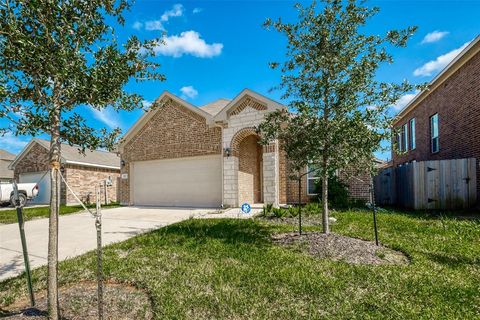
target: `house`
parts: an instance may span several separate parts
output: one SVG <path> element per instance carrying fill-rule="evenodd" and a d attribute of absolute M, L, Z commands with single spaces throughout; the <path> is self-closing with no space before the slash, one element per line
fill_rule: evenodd
<path fill-rule="evenodd" d="M 393 166 L 397 167 L 413 161 L 442 160 L 469 158 L 476 158 L 477 175 L 476 180 L 480 182 L 480 172 L 478 164 L 480 157 L 480 36 L 478 36 L 429 83 L 428 88 L 415 96 L 413 100 L 400 111 L 394 123 L 394 127 L 398 133 L 396 141 L 398 151 L 392 151 Z M 480 199 L 480 184 L 477 184 L 477 199 Z"/>
<path fill-rule="evenodd" d="M 288 164 L 285 156 L 276 141 L 264 146 L 258 145 L 259 137 L 255 129 L 263 120 L 267 113 L 287 107 L 253 91 L 245 89 L 232 100 L 220 99 L 203 106 L 197 107 L 168 92 L 164 92 L 155 102 L 152 108 L 140 118 L 126 134 L 119 145 L 121 164 L 120 198 L 123 205 L 144 205 L 202 207 L 238 206 L 244 203 L 270 203 L 278 205 L 297 201 L 298 182 L 288 179 Z M 308 201 L 315 197 L 315 183 L 318 179 L 313 173 L 302 179 L 303 192 L 302 201 Z"/>
<path fill-rule="evenodd" d="M 85 154 L 80 153 L 77 147 L 62 143 L 61 146 L 61 171 L 67 182 L 72 189 L 82 201 L 89 202 L 96 202 L 95 189 L 96 186 L 101 186 L 101 199 L 102 203 L 107 202 L 117 201 L 117 182 L 120 172 L 120 157 L 115 153 L 103 151 L 85 151 Z M 25 182 L 34 182 L 39 184 L 39 194 L 32 202 L 38 204 L 45 204 L 49 202 L 50 198 L 50 177 L 47 172 L 49 169 L 49 154 L 50 142 L 43 139 L 33 138 L 15 158 L 9 167 L 14 170 L 14 176 L 20 183 Z M 61 203 L 69 205 L 78 203 L 70 190 L 65 185 L 62 180 L 61 189 Z"/>
<path fill-rule="evenodd" d="M 12 170 L 8 168 L 11 163 L 15 157 L 15 155 L 5 150 L 1 149 L 0 150 L 0 182 L 10 182 L 13 178 L 13 170 Z"/>

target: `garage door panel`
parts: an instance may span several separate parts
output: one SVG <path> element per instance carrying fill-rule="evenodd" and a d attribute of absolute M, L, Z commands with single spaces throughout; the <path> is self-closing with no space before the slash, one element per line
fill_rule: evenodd
<path fill-rule="evenodd" d="M 50 200 L 51 192 L 50 176 L 44 172 L 39 172 L 21 173 L 19 176 L 19 183 L 37 183 L 39 187 L 38 194 L 36 197 L 29 201 L 29 203 L 36 204 L 48 204 Z"/>
<path fill-rule="evenodd" d="M 215 156 L 196 157 L 173 159 L 134 162 L 132 182 L 133 188 L 133 201 L 135 205 L 183 206 L 200 207 L 217 207 L 221 205 L 221 157 L 217 155 Z"/>

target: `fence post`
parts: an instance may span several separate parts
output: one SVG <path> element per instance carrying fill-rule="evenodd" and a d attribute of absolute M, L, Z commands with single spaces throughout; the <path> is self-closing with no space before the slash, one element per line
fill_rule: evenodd
<path fill-rule="evenodd" d="M 24 261 L 27 281 L 27 285 L 29 293 L 30 302 L 32 307 L 35 307 L 35 302 L 32 283 L 31 273 L 28 254 L 27 246 L 24 228 L 24 224 L 22 208 L 20 205 L 20 202 L 18 188 L 16 181 L 14 179 L 13 184 L 13 188 L 15 203 L 19 227 L 21 241 Z"/>
<path fill-rule="evenodd" d="M 378 240 L 378 235 L 377 226 L 376 215 L 375 196 L 374 190 L 373 179 L 371 185 L 370 191 L 371 189 L 371 202 L 373 213 L 374 231 L 375 237 L 375 241 L 377 247 L 379 245 Z"/>
<path fill-rule="evenodd" d="M 101 212 L 101 198 L 100 200 L 101 191 L 99 186 L 96 186 L 95 190 L 96 192 L 96 212 L 95 223 L 97 234 L 97 287 L 98 319 L 101 320 L 103 319 L 103 271 L 102 248 L 102 237 L 101 233 L 102 229 Z"/>

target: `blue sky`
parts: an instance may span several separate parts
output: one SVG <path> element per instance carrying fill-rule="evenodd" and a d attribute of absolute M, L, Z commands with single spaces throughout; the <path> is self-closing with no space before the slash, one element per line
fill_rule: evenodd
<path fill-rule="evenodd" d="M 147 104 L 156 99 L 165 89 L 180 96 L 198 107 L 219 98 L 232 98 L 244 88 L 248 88 L 280 101 L 281 92 L 269 90 L 280 82 L 280 74 L 268 68 L 268 61 L 283 61 L 285 42 L 281 34 L 261 28 L 267 16 L 273 19 L 280 17 L 286 21 L 295 21 L 296 12 L 291 1 L 146 1 L 138 0 L 127 14 L 125 26 L 116 30 L 121 41 L 134 34 L 143 39 L 158 38 L 165 32 L 167 46 L 159 47 L 157 59 L 161 66 L 160 70 L 168 79 L 164 82 L 154 81 L 128 84 L 127 90 L 137 92 L 143 95 Z M 389 29 L 417 25 L 419 29 L 405 49 L 394 49 L 395 64 L 381 67 L 377 75 L 380 80 L 398 82 L 407 79 L 416 84 L 431 80 L 455 55 L 467 43 L 480 33 L 480 1 L 371 1 L 366 4 L 380 7 L 380 13 L 370 21 L 366 31 L 381 34 Z M 114 113 L 111 109 L 100 112 L 81 106 L 80 111 L 92 126 L 110 128 L 118 126 L 125 132 L 141 116 L 142 111 Z M 29 141 L 30 137 L 17 137 L 9 135 L 0 138 L 0 147 L 16 153 Z M 394 113 L 412 97 L 413 93 L 402 98 L 392 109 Z M 384 159 L 391 157 L 388 151 L 376 155 Z M 6 124 L 4 119 L 0 119 L 0 125 Z"/>

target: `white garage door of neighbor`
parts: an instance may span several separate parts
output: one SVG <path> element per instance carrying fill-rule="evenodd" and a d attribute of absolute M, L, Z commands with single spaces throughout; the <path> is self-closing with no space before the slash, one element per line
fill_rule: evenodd
<path fill-rule="evenodd" d="M 29 203 L 36 204 L 48 204 L 50 200 L 50 192 L 51 190 L 50 177 L 49 173 L 44 176 L 45 172 L 43 171 L 41 172 L 21 173 L 19 177 L 19 183 L 37 183 L 39 187 L 39 191 L 37 197 L 29 201 Z M 43 175 L 43 180 L 42 178 Z"/>
<path fill-rule="evenodd" d="M 221 166 L 221 158 L 218 154 L 214 156 L 207 156 L 160 160 L 134 162 L 131 174 L 131 181 L 133 188 L 133 201 L 135 205 L 181 206 L 186 207 L 219 207 L 222 201 L 221 190 L 222 185 Z"/>

